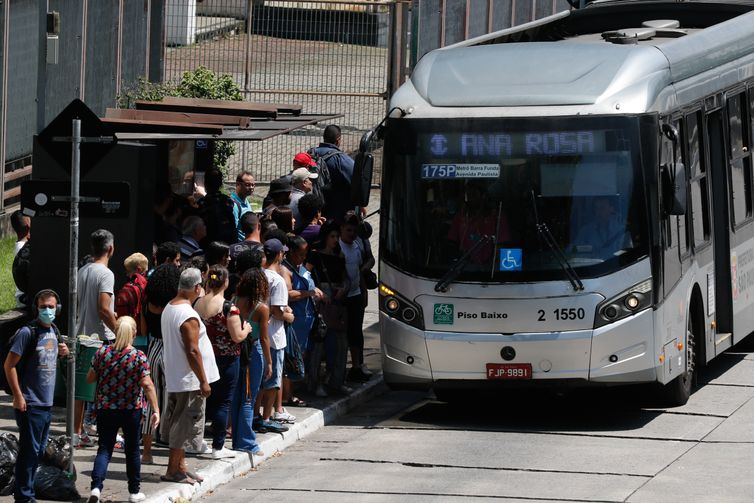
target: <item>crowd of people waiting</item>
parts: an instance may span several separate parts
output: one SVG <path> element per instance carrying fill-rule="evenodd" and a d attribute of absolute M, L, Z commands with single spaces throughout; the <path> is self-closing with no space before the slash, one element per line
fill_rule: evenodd
<path fill-rule="evenodd" d="M 73 444 L 77 447 L 94 446 L 91 435 L 98 434 L 98 448 L 92 475 L 90 503 L 98 503 L 114 449 L 125 451 L 130 502 L 146 499 L 140 488 L 140 465 L 153 463 L 153 443 L 169 446 L 169 464 L 161 480 L 192 484 L 203 479 L 186 465 L 185 453 L 224 458 L 241 451 L 263 456 L 255 435 L 260 432 L 283 432 L 297 420 L 290 407 L 306 406 L 302 391 L 318 397 L 349 393 L 354 385 L 368 381 L 372 375 L 364 364 L 363 322 L 368 288 L 376 288 L 375 261 L 368 240 L 369 229 L 362 219 L 366 209 L 350 205 L 353 160 L 340 149 L 341 129 L 333 125 L 326 127 L 320 146 L 294 155 L 291 173 L 272 181 L 261 212 L 254 212 L 249 201 L 255 190 L 255 178 L 249 170 L 238 174 L 231 194 L 223 192 L 223 175 L 217 170 L 205 173 L 204 187 L 185 199 L 168 190 L 158 191 L 155 206 L 156 241 L 151 263 L 143 253 L 133 253 L 124 262 L 129 281 L 117 289 L 110 263 L 116 244 L 115 235 L 101 228 L 90 235 L 91 254 L 79 271 L 77 333 L 99 338 L 103 343 L 96 353 L 86 380 L 97 385 L 94 403 L 76 402 Z M 23 445 L 29 445 L 31 454 L 16 464 L 16 502 L 33 502 L 34 453 L 43 451 L 49 420 L 52 392 L 48 372 L 53 371 L 55 358 L 68 354 L 64 344 L 47 344 L 50 355 L 39 353 L 37 365 L 17 366 L 32 333 L 26 333 L 12 346 L 4 367 L 14 392 L 14 405 Z M 53 322 L 60 297 L 42 291 L 30 302 L 39 331 L 54 337 Z M 211 422 L 211 443 L 204 441 L 205 422 Z"/>

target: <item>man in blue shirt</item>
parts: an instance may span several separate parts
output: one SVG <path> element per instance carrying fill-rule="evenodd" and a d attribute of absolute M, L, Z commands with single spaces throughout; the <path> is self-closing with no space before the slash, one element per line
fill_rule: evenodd
<path fill-rule="evenodd" d="M 255 187 L 255 180 L 252 174 L 248 171 L 244 171 L 236 177 L 235 191 L 231 195 L 234 205 L 233 211 L 239 242 L 244 240 L 245 236 L 240 226 L 240 217 L 246 212 L 251 211 L 251 207 L 247 199 L 253 195 Z"/>
<path fill-rule="evenodd" d="M 51 290 L 41 290 L 33 300 L 37 317 L 33 322 L 36 328 L 32 330 L 28 325 L 19 329 L 14 338 L 4 364 L 4 371 L 13 396 L 13 404 L 16 421 L 19 432 L 19 451 L 15 469 L 16 488 L 14 494 L 15 503 L 35 502 L 34 477 L 39 461 L 45 450 L 50 426 L 56 375 L 56 361 L 58 357 L 68 355 L 67 345 L 58 342 L 57 334 L 52 324 L 57 312 L 58 295 Z"/>
<path fill-rule="evenodd" d="M 321 158 L 335 151 L 336 155 L 330 155 L 325 161 L 331 180 L 331 185 L 324 192 L 325 204 L 323 214 L 328 219 L 342 220 L 344 214 L 349 210 L 353 210 L 354 206 L 351 202 L 351 186 L 354 167 L 354 160 L 340 149 L 341 143 L 341 129 L 336 125 L 328 125 L 324 130 L 322 143 L 314 149 L 315 156 Z"/>

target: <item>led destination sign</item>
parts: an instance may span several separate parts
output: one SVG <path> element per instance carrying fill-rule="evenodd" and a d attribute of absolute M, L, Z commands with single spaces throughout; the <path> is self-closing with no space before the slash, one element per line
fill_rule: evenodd
<path fill-rule="evenodd" d="M 420 137 L 420 148 L 428 155 L 434 158 L 483 157 L 493 157 L 497 158 L 545 155 L 572 155 L 605 152 L 606 134 L 615 132 L 610 130 L 587 130 L 582 131 L 521 132 L 509 133 L 459 133 L 447 134 L 437 133 Z"/>

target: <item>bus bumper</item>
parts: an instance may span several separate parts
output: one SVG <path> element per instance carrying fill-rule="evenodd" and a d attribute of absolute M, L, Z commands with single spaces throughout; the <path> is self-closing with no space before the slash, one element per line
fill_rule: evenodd
<path fill-rule="evenodd" d="M 657 372 L 653 349 L 653 323 L 652 310 L 648 309 L 631 317 L 595 330 L 504 335 L 491 333 L 464 333 L 421 331 L 380 313 L 384 379 L 389 386 L 399 389 L 428 389 L 437 384 L 476 388 L 482 383 L 506 385 L 523 385 L 530 381 L 549 382 L 553 386 L 561 384 L 613 384 L 657 381 Z M 532 365 L 532 380 L 528 381 L 509 381 L 487 380 L 486 363 L 528 363 Z M 506 361 L 500 356 L 503 347 L 512 347 L 516 358 Z"/>

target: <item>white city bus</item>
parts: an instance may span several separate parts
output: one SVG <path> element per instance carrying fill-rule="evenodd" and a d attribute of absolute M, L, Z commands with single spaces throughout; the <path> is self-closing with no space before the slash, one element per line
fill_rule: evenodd
<path fill-rule="evenodd" d="M 435 389 L 439 397 L 455 397 L 461 389 L 523 385 L 659 383 L 669 403 L 684 404 L 691 391 L 695 370 L 747 335 L 754 326 L 754 228 L 751 145 L 754 134 L 754 2 L 599 1 L 582 8 L 430 52 L 421 59 L 410 78 L 392 97 L 389 117 L 376 134 L 384 139 L 380 239 L 380 324 L 384 379 L 392 388 Z"/>

